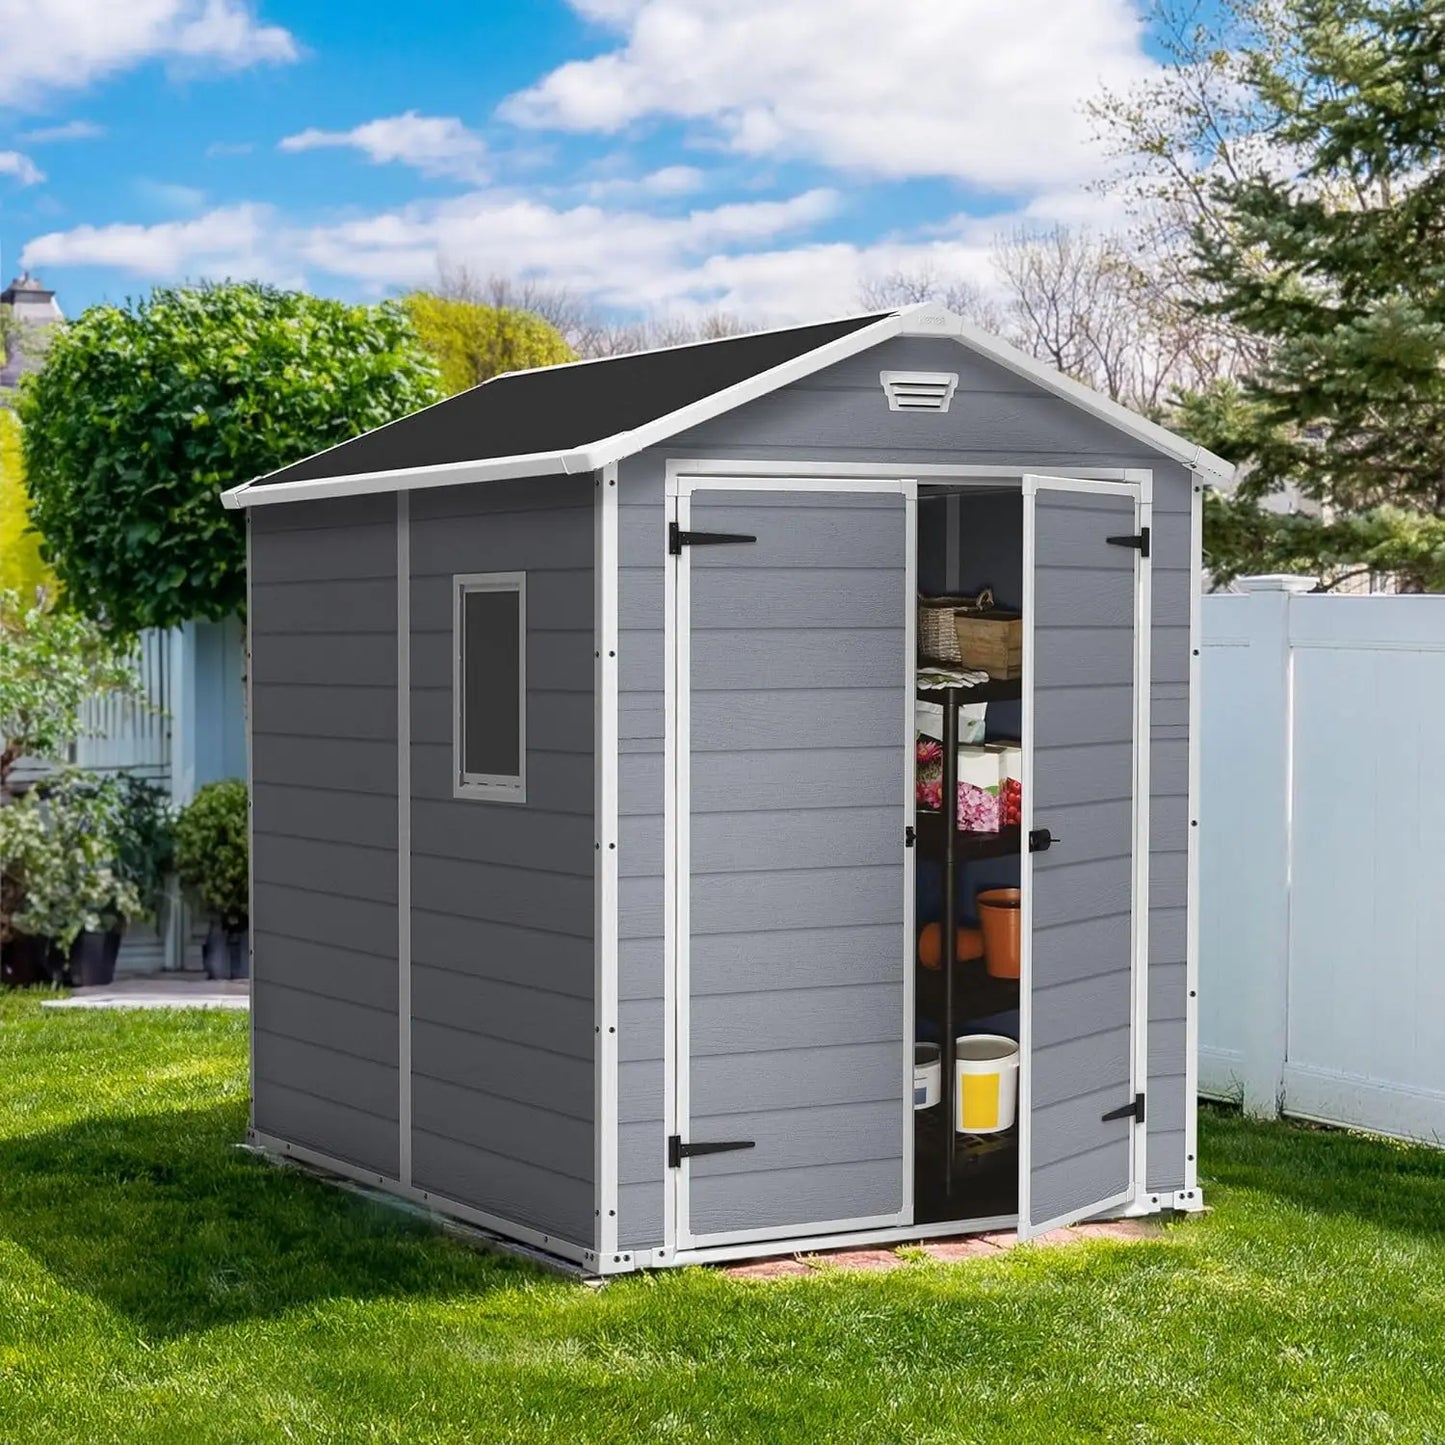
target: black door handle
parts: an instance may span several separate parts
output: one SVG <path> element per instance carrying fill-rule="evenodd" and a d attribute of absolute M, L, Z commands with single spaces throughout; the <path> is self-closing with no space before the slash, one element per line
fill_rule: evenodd
<path fill-rule="evenodd" d="M 1047 851 L 1054 842 L 1060 841 L 1046 828 L 1031 830 L 1028 836 L 1028 849 L 1030 853 Z"/>

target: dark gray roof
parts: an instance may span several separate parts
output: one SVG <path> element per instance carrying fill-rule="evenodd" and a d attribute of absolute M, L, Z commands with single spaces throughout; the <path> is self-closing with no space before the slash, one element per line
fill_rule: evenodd
<path fill-rule="evenodd" d="M 880 320 L 893 313 L 880 313 L 571 365 L 507 374 L 256 480 L 254 487 L 573 449 L 595 443 L 661 418 Z"/>

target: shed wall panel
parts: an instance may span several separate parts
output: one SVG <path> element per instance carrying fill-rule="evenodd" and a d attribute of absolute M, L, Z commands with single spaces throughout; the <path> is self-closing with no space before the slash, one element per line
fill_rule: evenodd
<path fill-rule="evenodd" d="M 593 889 L 593 618 L 594 482 L 591 476 L 417 491 L 410 497 L 411 830 L 413 1085 L 413 1180 L 417 1187 L 589 1248 L 594 1242 L 593 1143 L 594 910 Z M 521 571 L 527 575 L 527 801 L 521 804 L 453 796 L 453 578 L 458 574 Z"/>
<path fill-rule="evenodd" d="M 394 1178 L 399 1154 L 396 685 L 396 498 L 379 496 L 258 509 L 250 513 L 252 569 L 250 623 L 252 707 L 254 1110 L 258 1130 Z"/>

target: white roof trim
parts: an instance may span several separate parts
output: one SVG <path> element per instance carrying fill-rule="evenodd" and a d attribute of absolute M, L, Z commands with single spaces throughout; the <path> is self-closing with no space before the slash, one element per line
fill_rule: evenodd
<path fill-rule="evenodd" d="M 1235 470 L 1227 461 L 1085 386 L 935 304 L 925 303 L 904 309 L 644 425 L 579 448 L 417 468 L 365 473 L 305 481 L 265 484 L 262 477 L 221 494 L 227 508 L 546 475 L 594 471 L 719 416 L 898 335 L 948 337 L 1029 380 L 1148 446 L 1209 478 L 1228 480 Z"/>

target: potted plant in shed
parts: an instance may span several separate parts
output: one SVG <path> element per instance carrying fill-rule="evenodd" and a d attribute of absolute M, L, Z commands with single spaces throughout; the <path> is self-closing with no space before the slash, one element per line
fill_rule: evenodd
<path fill-rule="evenodd" d="M 203 962 L 207 976 L 214 979 L 243 978 L 249 972 L 246 939 L 249 899 L 248 808 L 246 784 L 241 780 L 233 779 L 205 784 L 178 816 L 175 825 L 175 866 L 178 876 L 210 919 L 203 950 Z"/>

